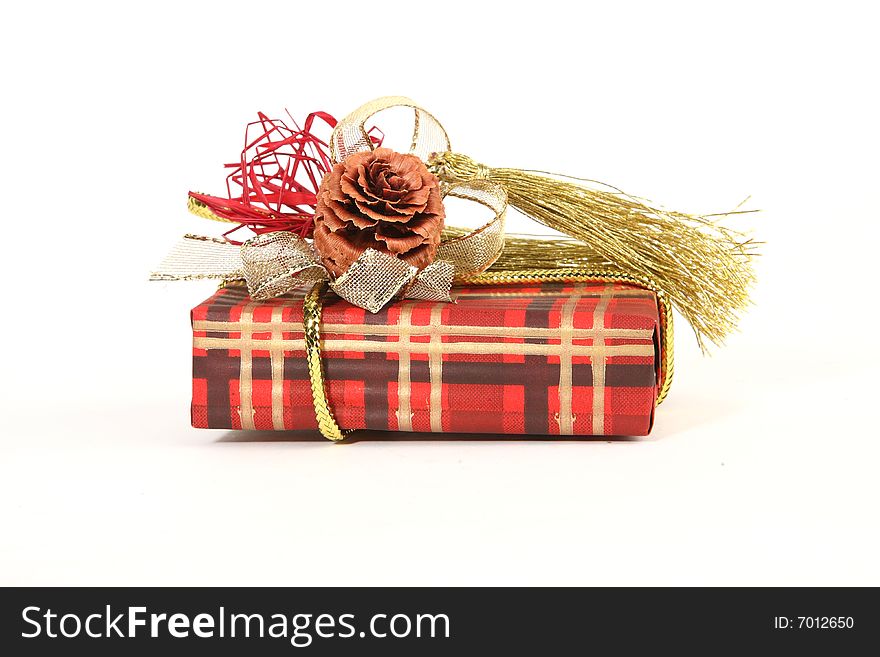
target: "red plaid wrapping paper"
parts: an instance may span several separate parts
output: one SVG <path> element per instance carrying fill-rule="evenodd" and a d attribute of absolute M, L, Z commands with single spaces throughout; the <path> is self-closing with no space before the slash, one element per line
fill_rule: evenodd
<path fill-rule="evenodd" d="M 647 435 L 651 428 L 658 390 L 659 309 L 654 292 L 621 283 L 544 283 L 454 288 L 455 303 L 400 301 L 373 315 L 330 294 L 326 295 L 321 329 L 327 396 L 342 429 L 551 435 Z M 192 311 L 194 342 L 192 424 L 205 429 L 317 430 L 302 333 L 304 290 L 267 301 L 252 301 L 242 286 L 222 288 Z"/>

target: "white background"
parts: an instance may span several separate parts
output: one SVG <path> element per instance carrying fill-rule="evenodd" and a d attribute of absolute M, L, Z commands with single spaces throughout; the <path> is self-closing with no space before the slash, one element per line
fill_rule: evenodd
<path fill-rule="evenodd" d="M 377 2 L 355 3 L 178 3 L 150 6 L 18 3 L 5 8 L 0 34 L 3 98 L 0 108 L 4 289 L 0 344 L 0 584 L 768 584 L 880 584 L 877 469 L 880 458 L 878 244 L 878 45 L 871 3 L 732 3 L 726 10 L 709 3 Z M 389 94 L 410 95 L 446 125 L 455 147 L 492 165 L 520 166 L 598 178 L 673 208 L 701 212 L 729 210 L 747 196 L 762 213 L 741 219 L 764 242 L 754 306 L 726 347 L 704 359 L 683 321 L 677 327 L 675 381 L 650 438 L 630 441 L 366 440 L 343 446 L 270 435 L 189 429 L 190 357 L 189 310 L 213 291 L 210 283 L 146 283 L 148 273 L 182 232 L 222 232 L 184 209 L 188 189 L 223 192 L 223 163 L 238 156 L 244 126 L 259 111 L 300 116 L 319 108 L 341 116 L 367 100 Z"/>

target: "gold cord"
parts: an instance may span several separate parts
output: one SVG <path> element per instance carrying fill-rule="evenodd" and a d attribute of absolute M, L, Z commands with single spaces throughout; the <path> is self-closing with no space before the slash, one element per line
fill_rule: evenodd
<path fill-rule="evenodd" d="M 225 223 L 237 223 L 232 220 L 221 217 L 213 212 L 206 204 L 190 196 L 189 195 L 187 202 L 187 207 L 190 213 L 191 213 L 202 218 Z"/>
<path fill-rule="evenodd" d="M 321 353 L 321 346 L 320 327 L 322 312 L 322 296 L 325 286 L 325 281 L 318 281 L 312 288 L 305 298 L 303 304 L 304 337 L 309 375 L 315 412 L 319 431 L 326 439 L 336 442 L 343 440 L 352 430 L 343 431 L 337 423 L 327 398 Z"/>

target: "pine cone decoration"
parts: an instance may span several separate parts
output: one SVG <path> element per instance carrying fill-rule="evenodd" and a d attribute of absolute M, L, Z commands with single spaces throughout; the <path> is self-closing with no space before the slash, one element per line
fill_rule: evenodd
<path fill-rule="evenodd" d="M 432 263 L 439 245 L 445 217 L 438 180 L 417 156 L 398 153 L 386 148 L 379 148 L 374 151 L 356 153 L 336 165 L 324 176 L 319 190 L 315 217 L 314 244 L 326 268 L 337 278 L 368 248 L 393 255 L 420 269 Z"/>

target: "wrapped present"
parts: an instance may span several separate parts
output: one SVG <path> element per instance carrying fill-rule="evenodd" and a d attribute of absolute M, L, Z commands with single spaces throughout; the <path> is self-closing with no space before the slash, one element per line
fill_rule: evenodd
<path fill-rule="evenodd" d="M 657 401 L 667 373 L 663 366 L 663 312 L 654 291 L 614 281 L 463 286 L 453 290 L 453 302 L 406 300 L 393 302 L 374 314 L 328 293 L 320 322 L 321 375 L 326 401 L 342 431 L 364 429 L 397 431 L 551 435 L 646 435 L 650 430 Z M 224 286 L 192 312 L 194 343 L 192 422 L 195 427 L 268 430 L 319 429 L 305 344 L 303 289 L 270 300 L 254 301 L 243 286 Z"/>
<path fill-rule="evenodd" d="M 192 418 L 194 427 L 263 430 L 311 429 L 336 442 L 358 429 L 414 432 L 531 435 L 645 435 L 650 431 L 655 408 L 668 392 L 672 370 L 672 307 L 691 325 L 699 345 L 719 344 L 735 329 L 754 282 L 755 241 L 724 224 L 723 218 L 746 211 L 699 215 L 673 211 L 594 180 L 525 169 L 490 167 L 452 148 L 447 131 L 433 115 L 408 98 L 394 96 L 370 101 L 338 121 L 326 112 L 313 112 L 300 124 L 261 115 L 246 127 L 244 148 L 228 169 L 226 196 L 189 192 L 188 207 L 196 215 L 227 225 L 222 236 L 186 235 L 151 276 L 154 280 L 217 279 L 222 289 L 193 310 L 194 354 Z M 390 146 L 376 121 L 401 109 L 412 117 L 412 129 L 397 149 Z M 542 228 L 542 234 L 508 235 L 506 229 L 508 208 L 519 212 Z M 485 215 L 474 224 L 471 212 Z"/>

